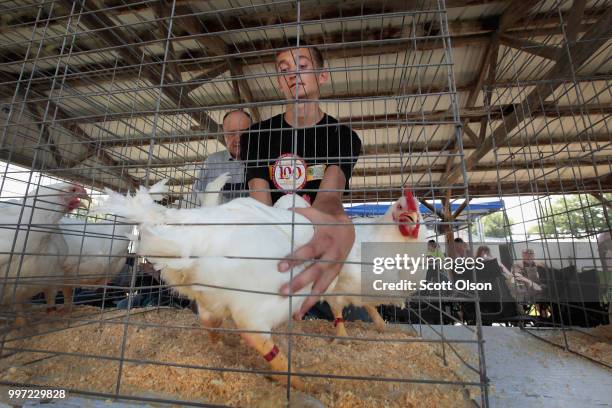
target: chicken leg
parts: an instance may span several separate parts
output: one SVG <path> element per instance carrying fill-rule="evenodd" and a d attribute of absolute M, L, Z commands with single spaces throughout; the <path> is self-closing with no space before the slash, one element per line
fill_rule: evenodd
<path fill-rule="evenodd" d="M 58 314 L 64 314 L 69 312 L 73 305 L 73 287 L 71 286 L 62 286 L 62 291 L 64 299 L 64 304 L 63 308 L 59 310 Z"/>
<path fill-rule="evenodd" d="M 53 312 L 59 315 L 63 315 L 67 313 L 72 305 L 72 286 L 63 286 L 62 291 L 64 299 L 64 303 L 63 307 L 58 309 L 55 302 L 57 291 L 55 288 L 48 288 L 44 290 L 44 293 L 47 306 L 46 311 L 48 314 Z"/>
<path fill-rule="evenodd" d="M 49 313 L 57 311 L 57 308 L 55 303 L 57 292 L 58 291 L 54 288 L 50 287 L 43 290 L 47 306 L 46 308 L 46 312 Z"/>
<path fill-rule="evenodd" d="M 386 326 L 385 322 L 380 315 L 375 307 L 370 305 L 365 305 L 364 307 L 371 318 L 374 324 L 376 330 L 380 333 L 384 332 Z"/>
<path fill-rule="evenodd" d="M 264 357 L 274 371 L 283 372 L 288 372 L 288 360 L 284 354 L 274 343 L 271 339 L 267 339 L 259 333 L 241 333 L 241 336 L 247 345 L 253 348 Z M 291 386 L 295 389 L 301 391 L 305 391 L 305 386 L 301 379 L 296 376 L 291 376 Z M 272 378 L 277 381 L 282 383 L 286 383 L 287 376 L 282 375 L 273 375 Z"/>
<path fill-rule="evenodd" d="M 211 342 L 216 343 L 221 340 L 220 333 L 213 329 L 220 327 L 222 323 L 222 319 L 214 317 L 212 314 L 205 309 L 201 302 L 196 301 L 198 308 L 198 317 L 203 327 L 209 330 L 208 331 L 209 338 Z"/>
<path fill-rule="evenodd" d="M 24 309 L 24 305 L 22 304 L 15 304 L 15 315 L 16 315 L 14 323 L 13 323 L 15 327 L 21 328 L 26 326 L 27 325 L 27 321 L 25 317 Z"/>
<path fill-rule="evenodd" d="M 342 307 L 338 307 L 333 301 L 328 301 L 331 309 L 334 316 L 334 325 L 336 328 L 336 337 L 348 337 L 348 334 L 346 330 L 344 321 L 342 313 Z"/>

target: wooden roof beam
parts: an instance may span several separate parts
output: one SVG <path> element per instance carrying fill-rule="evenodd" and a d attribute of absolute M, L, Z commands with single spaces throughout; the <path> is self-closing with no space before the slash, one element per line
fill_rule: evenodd
<path fill-rule="evenodd" d="M 555 60 L 557 58 L 560 48 L 556 46 L 551 46 L 524 39 L 514 37 L 506 35 L 500 35 L 500 42 L 505 45 L 537 56 L 551 60 Z"/>
<path fill-rule="evenodd" d="M 601 186 L 605 187 L 605 193 L 612 192 L 612 173 L 603 176 L 579 179 L 545 180 L 532 181 L 526 180 L 490 183 L 470 183 L 469 188 L 470 198 L 481 197 L 487 197 L 502 198 L 506 196 L 529 195 L 539 196 L 553 194 L 589 194 L 593 192 L 597 193 L 601 192 Z M 343 200 L 347 202 L 378 201 L 389 201 L 396 200 L 401 193 L 402 186 L 382 186 L 373 188 L 357 188 L 344 196 Z M 465 198 L 466 189 L 462 187 L 452 187 L 451 198 Z M 414 186 L 416 196 L 429 190 L 428 185 L 418 186 Z M 441 193 L 435 193 L 436 198 L 441 199 Z"/>
<path fill-rule="evenodd" d="M 83 10 L 89 12 L 80 15 L 80 22 L 84 24 L 92 30 L 97 30 L 97 35 L 101 38 L 108 44 L 117 48 L 117 52 L 131 65 L 137 65 L 141 63 L 140 58 L 142 52 L 132 45 L 127 45 L 131 42 L 122 36 L 122 32 L 118 30 L 112 20 L 102 11 L 94 9 L 89 9 L 86 5 Z M 164 79 L 161 70 L 154 64 L 143 65 L 144 72 L 143 73 L 150 81 L 153 85 L 161 87 L 161 92 L 163 93 L 175 103 L 177 107 L 192 108 L 188 110 L 188 114 L 205 129 L 212 133 L 216 133 L 220 130 L 218 124 L 207 114 L 203 112 L 198 112 L 194 109 L 198 106 L 191 100 L 187 94 L 183 94 L 180 88 L 168 86 L 164 86 Z"/>
<path fill-rule="evenodd" d="M 200 20 L 196 15 L 175 16 L 174 24 L 180 26 L 171 42 L 179 42 L 195 40 L 203 45 L 206 50 L 201 56 L 196 50 L 189 50 L 187 55 L 177 63 L 184 70 L 189 68 L 188 62 L 198 67 L 194 70 L 203 70 L 202 64 L 224 60 L 229 56 L 242 51 L 246 53 L 243 63 L 254 64 L 273 61 L 275 47 L 284 45 L 282 41 L 251 41 L 233 44 L 231 50 L 222 51 L 225 43 L 218 36 L 231 29 L 242 30 L 246 28 L 233 21 L 228 21 L 229 26 L 219 24 L 216 16 L 207 20 Z M 323 34 L 306 35 L 304 39 L 313 44 L 319 45 L 323 52 L 327 54 L 328 59 L 399 52 L 403 51 L 416 40 L 418 50 L 439 49 L 445 45 L 440 39 L 422 38 L 402 38 L 404 30 L 400 27 L 375 30 L 375 35 L 370 39 L 376 42 L 363 44 L 363 32 L 359 30 L 330 32 Z M 468 24 L 464 21 L 458 22 L 458 29 L 452 30 L 453 22 L 450 22 L 451 41 L 454 48 L 464 46 L 482 44 L 490 40 L 492 31 L 489 24 L 481 20 L 474 20 L 469 25 L 475 26 L 467 31 L 463 28 Z M 558 18 L 553 19 L 547 15 L 542 17 L 535 17 L 529 21 L 527 27 L 515 26 L 508 28 L 514 37 L 544 35 L 562 32 L 558 25 Z M 166 38 L 158 38 L 153 31 L 146 31 L 141 34 L 142 38 L 116 46 L 117 50 L 127 47 L 138 49 L 138 57 L 142 54 L 141 47 L 149 47 L 156 42 L 165 42 Z M 10 64 L 17 64 L 21 66 L 24 62 L 24 55 L 10 53 L 0 60 L 1 65 Z M 122 30 L 113 25 L 97 32 L 106 36 L 124 35 Z M 77 38 L 74 45 L 75 50 L 82 50 L 85 54 L 99 51 L 85 44 Z M 602 13 L 600 9 L 592 9 L 584 13 L 585 19 L 590 20 Z M 575 30 L 584 30 L 588 29 L 588 24 L 575 24 Z M 41 58 L 36 61 L 54 61 L 58 56 L 49 56 Z M 179 30 L 189 33 L 188 29 L 194 30 L 192 34 L 184 36 L 178 35 Z M 253 21 L 253 28 L 261 29 L 260 24 Z M 76 59 L 72 58 L 70 67 L 76 67 Z M 134 75 L 138 74 L 138 64 L 134 64 Z M 83 14 L 81 19 L 91 17 L 91 14 Z M 207 57 L 212 58 L 205 62 L 200 60 Z M 203 33 L 202 26 L 206 26 L 207 31 Z M 391 38 L 393 43 L 384 43 Z M 109 75 L 98 79 L 113 77 Z M 211 31 L 217 26 L 217 32 Z"/>
<path fill-rule="evenodd" d="M 502 118 L 503 123 L 494 130 L 492 134 L 483 141 L 482 145 L 464 161 L 468 171 L 474 167 L 480 159 L 496 146 L 504 145 L 508 137 L 508 133 L 517 127 L 519 123 L 528 118 L 554 91 L 554 87 L 550 86 L 545 80 L 567 75 L 571 71 L 579 68 L 602 46 L 607 42 L 612 34 L 612 7 L 602 15 L 594 26 L 581 38 L 580 42 L 571 43 L 567 44 L 571 60 L 564 50 L 557 59 L 555 64 L 546 74 L 542 83 L 536 86 L 528 96 L 517 106 Z M 462 176 L 462 170 L 458 165 L 449 175 L 440 181 L 441 185 L 451 185 Z"/>
<path fill-rule="evenodd" d="M 227 61 L 231 74 L 234 92 L 237 99 L 249 103 L 254 101 L 253 95 L 250 86 L 244 76 L 242 63 L 235 58 L 229 58 Z M 220 37 L 206 36 L 207 37 L 198 36 L 197 40 L 214 55 L 224 55 L 228 54 L 228 46 Z M 196 16 L 188 16 L 184 21 L 186 30 L 192 35 L 204 34 L 205 26 Z M 254 122 L 258 122 L 262 119 L 259 110 L 256 106 L 250 108 Z"/>

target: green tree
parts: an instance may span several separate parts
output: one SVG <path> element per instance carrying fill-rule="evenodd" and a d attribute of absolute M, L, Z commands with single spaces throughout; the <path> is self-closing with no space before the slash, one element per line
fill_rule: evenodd
<path fill-rule="evenodd" d="M 483 226 L 483 230 L 486 237 L 503 238 L 509 235 L 510 229 L 510 225 L 514 224 L 513 220 L 509 218 L 509 225 L 507 224 L 502 211 L 499 211 L 492 214 L 485 216 L 481 219 Z M 472 231 L 475 232 L 475 226 L 474 226 Z"/>
<path fill-rule="evenodd" d="M 548 206 L 544 206 L 539 213 L 540 219 L 538 225 L 533 226 L 529 229 L 529 233 L 540 234 L 546 237 L 576 237 L 592 234 L 610 229 L 601 202 L 592 196 L 591 195 L 566 195 L 555 200 Z M 612 199 L 612 194 L 607 194 L 603 196 L 608 201 Z"/>

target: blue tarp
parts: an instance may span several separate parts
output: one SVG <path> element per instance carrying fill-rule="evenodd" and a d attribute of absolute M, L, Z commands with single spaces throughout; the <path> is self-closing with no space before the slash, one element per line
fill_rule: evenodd
<path fill-rule="evenodd" d="M 344 208 L 349 216 L 359 216 L 363 217 L 372 216 L 380 216 L 384 215 L 390 206 L 390 204 L 363 204 Z M 501 210 L 504 206 L 503 200 L 489 202 L 469 204 L 461 214 L 466 214 L 469 212 L 471 216 L 481 216 Z M 425 217 L 431 214 L 431 211 L 426 207 L 421 204 L 420 207 L 421 214 Z M 455 204 L 451 204 L 451 211 L 454 212 L 461 204 L 457 203 Z M 442 210 L 442 203 L 435 203 L 434 206 L 437 210 Z"/>

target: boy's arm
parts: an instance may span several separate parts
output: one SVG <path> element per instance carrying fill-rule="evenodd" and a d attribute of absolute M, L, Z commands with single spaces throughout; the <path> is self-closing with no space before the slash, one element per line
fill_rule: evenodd
<path fill-rule="evenodd" d="M 280 272 L 285 272 L 309 259 L 317 259 L 326 262 L 316 262 L 294 277 L 290 284 L 286 284 L 281 287 L 281 293 L 286 295 L 300 290 L 309 284 L 313 283 L 311 294 L 304 302 L 295 317 L 300 318 L 319 300 L 320 294 L 324 293 L 339 273 L 352 247 L 355 237 L 355 228 L 343 209 L 341 198 L 346 182 L 346 178 L 342 170 L 337 165 L 331 165 L 327 169 L 312 207 L 293 209 L 297 212 L 307 217 L 315 226 L 315 233 L 310 242 L 294 251 L 291 255 L 280 262 L 278 266 Z"/>
<path fill-rule="evenodd" d="M 255 199 L 267 205 L 272 206 L 272 199 L 270 191 L 269 181 L 259 178 L 252 178 L 248 183 L 250 197 Z"/>

